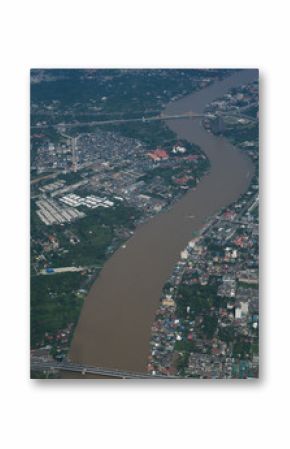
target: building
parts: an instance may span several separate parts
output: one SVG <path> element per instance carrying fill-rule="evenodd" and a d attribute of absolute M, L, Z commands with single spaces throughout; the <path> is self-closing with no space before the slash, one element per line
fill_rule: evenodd
<path fill-rule="evenodd" d="M 155 162 L 157 162 L 161 160 L 167 160 L 169 156 L 168 155 L 167 151 L 162 149 L 157 149 L 151 152 L 147 153 L 150 158 Z"/>

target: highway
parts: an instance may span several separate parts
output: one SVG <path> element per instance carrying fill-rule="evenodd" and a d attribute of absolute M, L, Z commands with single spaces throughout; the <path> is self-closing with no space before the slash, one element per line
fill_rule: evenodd
<path fill-rule="evenodd" d="M 114 369 L 105 368 L 101 367 L 89 366 L 82 364 L 72 363 L 67 361 L 59 362 L 49 362 L 31 360 L 31 371 L 51 371 L 55 370 L 60 371 L 68 371 L 77 373 L 81 373 L 82 375 L 89 374 L 97 375 L 105 377 L 124 379 L 180 379 L 180 377 L 174 376 L 157 375 L 155 376 L 148 373 L 141 373 L 125 371 Z"/>

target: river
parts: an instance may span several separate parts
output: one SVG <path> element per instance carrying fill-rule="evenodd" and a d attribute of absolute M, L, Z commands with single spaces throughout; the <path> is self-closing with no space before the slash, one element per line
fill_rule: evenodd
<path fill-rule="evenodd" d="M 134 234 L 128 241 L 125 248 L 118 249 L 106 263 L 86 298 L 75 333 L 69 355 L 72 361 L 93 365 L 141 372 L 146 370 L 151 328 L 163 286 L 178 260 L 181 252 L 192 237 L 193 231 L 198 231 L 208 219 L 221 208 L 231 203 L 247 190 L 254 172 L 254 166 L 249 158 L 223 138 L 212 135 L 202 127 L 199 120 L 180 119 L 167 121 L 167 126 L 181 138 L 200 146 L 209 159 L 211 165 L 209 174 L 203 177 L 195 190 L 190 190 L 168 210 L 159 214 L 147 222 L 138 226 Z M 230 88 L 256 80 L 258 76 L 258 70 L 242 70 L 197 92 L 169 104 L 163 113 L 171 115 L 190 111 L 202 112 L 207 104 L 215 99 L 224 95 Z"/>

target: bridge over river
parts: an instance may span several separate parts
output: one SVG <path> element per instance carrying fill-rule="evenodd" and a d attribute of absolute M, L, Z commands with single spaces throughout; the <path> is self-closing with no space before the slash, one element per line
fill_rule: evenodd
<path fill-rule="evenodd" d="M 85 122 L 81 122 L 77 121 L 72 123 L 61 123 L 53 124 L 41 123 L 31 126 L 31 129 L 60 128 L 70 128 L 86 126 L 86 127 L 90 127 L 102 125 L 109 125 L 129 123 L 138 122 L 142 122 L 144 123 L 154 121 L 163 121 L 189 118 L 193 119 L 204 118 L 215 118 L 214 114 L 196 113 L 190 111 L 185 113 L 179 114 L 174 114 L 168 115 L 162 114 L 154 116 L 146 117 L 144 116 L 135 118 L 121 119 L 104 120 Z"/>
<path fill-rule="evenodd" d="M 181 378 L 176 376 L 156 375 L 135 372 L 94 366 L 90 366 L 83 364 L 73 363 L 68 361 L 58 362 L 32 361 L 31 362 L 31 371 L 53 372 L 54 371 L 66 371 L 76 373 L 81 373 L 84 377 L 86 374 L 90 374 L 97 375 L 103 377 L 125 379 L 174 379 Z"/>
<path fill-rule="evenodd" d="M 72 128 L 91 127 L 105 125 L 117 125 L 129 123 L 134 123 L 139 122 L 148 123 L 154 121 L 167 121 L 181 119 L 215 119 L 219 117 L 231 116 L 238 118 L 243 118 L 247 119 L 251 121 L 256 119 L 248 115 L 244 114 L 239 110 L 234 111 L 228 111 L 216 113 L 203 112 L 197 113 L 192 111 L 176 114 L 166 114 L 162 113 L 158 115 L 154 116 L 145 117 L 145 116 L 133 118 L 104 120 L 85 122 L 77 121 L 70 123 L 58 123 L 54 124 L 40 123 L 31 126 L 31 129 L 45 129 L 50 128 L 63 129 Z M 76 143 L 75 139 L 73 139 L 73 154 L 74 154 Z M 72 138 L 67 136 L 65 137 Z"/>

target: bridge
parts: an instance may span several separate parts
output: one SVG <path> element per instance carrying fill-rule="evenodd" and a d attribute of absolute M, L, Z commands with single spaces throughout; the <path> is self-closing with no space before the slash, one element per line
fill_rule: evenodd
<path fill-rule="evenodd" d="M 119 124 L 127 123 L 142 122 L 144 123 L 154 121 L 163 120 L 184 119 L 189 118 L 193 119 L 204 118 L 215 118 L 215 115 L 207 113 L 202 114 L 200 113 L 188 112 L 188 113 L 169 115 L 160 114 L 160 115 L 148 117 L 143 116 L 143 117 L 127 119 L 117 119 L 97 121 L 85 122 L 64 123 L 52 124 L 40 124 L 31 126 L 31 130 L 32 129 L 59 128 L 70 128 L 86 126 L 89 127 L 93 126 Z"/>
<path fill-rule="evenodd" d="M 154 116 L 148 117 L 143 116 L 143 117 L 127 119 L 116 119 L 96 121 L 84 122 L 65 123 L 51 124 L 39 124 L 31 126 L 31 129 L 62 128 L 73 128 L 86 126 L 87 127 L 91 127 L 103 125 L 108 125 L 121 124 L 142 122 L 145 123 L 155 121 L 163 121 L 181 119 L 201 119 L 205 118 L 212 119 L 229 116 L 248 119 L 255 122 L 256 118 L 242 113 L 238 110 L 236 111 L 229 111 L 221 112 L 220 110 L 218 114 L 208 113 L 195 113 L 191 111 L 183 114 L 167 115 L 162 114 Z M 76 144 L 76 140 L 73 140 L 73 149 L 75 149 Z M 71 139 L 74 139 L 68 136 Z"/>
<path fill-rule="evenodd" d="M 31 371 L 64 371 L 78 373 L 82 374 L 83 376 L 87 374 L 97 375 L 99 376 L 111 378 L 128 379 L 179 379 L 181 378 L 176 376 L 158 375 L 153 375 L 149 373 L 144 373 L 122 370 L 107 368 L 102 367 L 90 366 L 83 364 L 66 361 L 60 362 L 47 362 L 39 360 L 31 360 Z"/>

